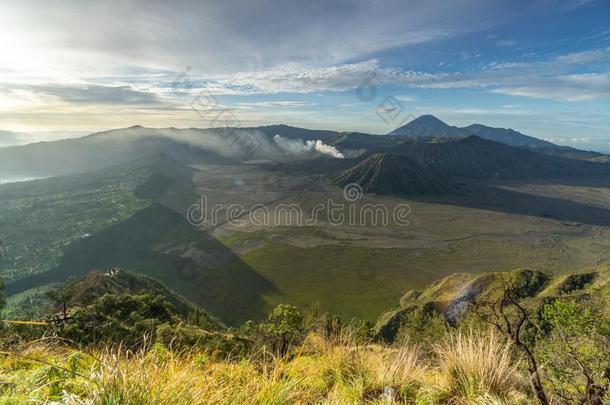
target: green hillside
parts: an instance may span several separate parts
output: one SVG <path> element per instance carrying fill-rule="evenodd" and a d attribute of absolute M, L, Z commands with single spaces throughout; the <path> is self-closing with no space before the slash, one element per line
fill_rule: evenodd
<path fill-rule="evenodd" d="M 106 295 L 138 295 L 149 294 L 164 297 L 172 306 L 176 314 L 184 319 L 197 313 L 199 324 L 209 331 L 224 329 L 224 325 L 217 320 L 203 309 L 167 288 L 160 282 L 150 277 L 126 271 L 119 268 L 112 268 L 108 272 L 92 271 L 71 286 L 71 294 L 68 305 L 86 307 Z"/>
<path fill-rule="evenodd" d="M 480 274 L 457 273 L 436 281 L 421 290 L 410 290 L 400 299 L 398 308 L 385 313 L 379 319 L 376 326 L 376 333 L 381 339 L 392 341 L 405 334 L 411 326 L 409 320 L 418 311 L 426 311 L 430 314 L 439 314 L 449 323 L 455 325 L 465 321 L 472 317 L 475 303 L 501 299 L 501 291 L 508 281 L 518 287 L 519 298 L 534 312 L 545 304 L 557 299 L 569 299 L 586 300 L 588 296 L 596 296 L 610 292 L 610 266 L 601 264 L 598 268 L 581 272 L 555 275 L 555 274 L 526 269 L 519 269 L 511 272 Z"/>

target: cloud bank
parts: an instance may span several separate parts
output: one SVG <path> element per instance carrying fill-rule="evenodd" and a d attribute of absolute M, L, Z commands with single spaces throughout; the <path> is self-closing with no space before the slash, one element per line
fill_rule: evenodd
<path fill-rule="evenodd" d="M 320 140 L 309 140 L 286 138 L 277 134 L 271 137 L 258 130 L 235 128 L 205 129 L 177 129 L 173 128 L 157 129 L 138 127 L 129 128 L 102 133 L 95 136 L 114 137 L 122 139 L 126 137 L 133 141 L 141 140 L 149 138 L 161 138 L 189 145 L 191 147 L 216 154 L 223 157 L 243 162 L 258 160 L 282 162 L 286 161 L 316 159 L 322 157 L 342 159 L 346 156 L 335 147 L 327 144 Z M 348 151 L 351 155 L 354 155 L 353 151 Z"/>

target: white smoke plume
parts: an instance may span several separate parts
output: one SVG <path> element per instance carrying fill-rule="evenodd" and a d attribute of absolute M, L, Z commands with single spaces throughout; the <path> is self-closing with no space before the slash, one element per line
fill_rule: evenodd
<path fill-rule="evenodd" d="M 368 151 L 365 149 L 347 149 L 341 152 L 343 155 L 345 159 L 354 159 L 359 157 Z"/>
<path fill-rule="evenodd" d="M 273 140 L 280 149 L 298 157 L 308 157 L 306 156 L 318 157 L 323 155 L 341 159 L 345 157 L 338 149 L 333 146 L 325 144 L 320 140 L 308 140 L 304 142 L 300 139 L 292 139 L 284 138 L 279 135 L 274 135 Z"/>

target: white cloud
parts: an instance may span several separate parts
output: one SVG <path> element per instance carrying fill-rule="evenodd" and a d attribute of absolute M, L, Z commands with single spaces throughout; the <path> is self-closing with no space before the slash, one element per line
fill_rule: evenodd
<path fill-rule="evenodd" d="M 548 137 L 543 139 L 549 142 L 562 145 L 589 145 L 594 143 L 593 139 L 589 137 L 575 137 L 571 138 L 565 137 Z"/>
<path fill-rule="evenodd" d="M 120 86 L 110 86 L 86 84 L 20 84 L 12 83 L 10 84 L 0 85 L 0 93 L 23 94 L 33 94 L 43 97 L 50 97 L 60 102 L 80 104 L 88 104 L 95 105 L 100 104 L 123 105 L 135 105 L 156 104 L 160 102 L 156 94 L 145 91 L 136 90 L 129 86 L 124 85 Z"/>
<path fill-rule="evenodd" d="M 0 16 L 0 66 L 14 77 L 38 77 L 61 80 L 89 77 L 116 76 L 135 71 L 156 70 L 177 71 L 191 65 L 194 71 L 208 75 L 263 70 L 293 62 L 318 67 L 338 65 L 368 58 L 375 53 L 394 48 L 420 44 L 489 29 L 525 15 L 546 12 L 549 0 L 532 0 L 515 7 L 511 0 L 486 1 L 482 0 L 377 0 L 327 1 L 313 2 L 274 0 L 228 1 L 222 0 L 167 2 L 136 0 L 111 0 L 103 2 L 56 2 L 50 10 L 45 1 L 22 0 L 3 7 Z M 572 2 L 568 0 L 553 1 L 554 8 Z"/>
<path fill-rule="evenodd" d="M 532 62 L 494 62 L 477 71 L 459 72 L 431 75 L 420 72 L 412 72 L 403 74 L 405 84 L 417 87 L 442 89 L 471 88 L 485 89 L 495 93 L 534 98 L 567 101 L 578 101 L 601 100 L 610 98 L 610 82 L 609 75 L 610 47 L 560 55 L 544 60 Z"/>
<path fill-rule="evenodd" d="M 588 74 L 581 74 L 567 75 L 548 78 L 541 78 L 534 80 L 530 80 L 529 84 L 518 87 L 503 87 L 492 90 L 495 93 L 544 99 L 551 99 L 573 101 L 583 101 L 596 100 L 610 98 L 610 77 L 606 74 L 598 74 L 590 73 Z"/>
<path fill-rule="evenodd" d="M 230 89 L 243 89 L 245 93 L 276 93 L 280 92 L 299 93 L 306 93 L 326 91 L 336 91 L 352 89 L 361 84 L 379 69 L 379 62 L 375 59 L 356 63 L 318 68 L 295 63 L 291 63 L 266 70 L 251 72 L 244 72 L 238 73 L 229 79 L 223 80 L 219 83 Z"/>
<path fill-rule="evenodd" d="M 508 0 L 493 4 L 480 0 L 434 1 L 423 3 L 417 1 L 379 0 L 373 3 L 366 0 L 315 2 L 264 0 L 238 2 L 225 0 L 164 2 L 110 0 L 106 2 L 57 2 L 50 10 L 43 1 L 23 0 L 4 7 L 0 16 L 0 65 L 20 74 L 66 79 L 87 72 L 91 77 L 118 73 L 134 67 L 175 70 L 191 65 L 195 70 L 212 74 L 269 68 L 274 65 L 297 62 L 319 66 L 339 64 L 359 59 L 366 55 L 395 47 L 417 44 L 483 29 L 529 11 L 540 10 L 542 1 L 515 12 Z"/>
<path fill-rule="evenodd" d="M 403 95 L 398 95 L 394 97 L 400 101 L 407 102 L 413 102 L 417 101 L 417 98 L 414 96 L 409 95 L 405 94 L 401 94 Z"/>
<path fill-rule="evenodd" d="M 610 87 L 607 74 L 595 72 L 573 73 L 588 67 L 592 61 L 600 62 L 595 66 L 603 67 L 610 58 L 610 47 L 556 56 L 545 60 L 533 62 L 494 62 L 478 70 L 463 72 L 434 72 L 416 71 L 381 66 L 380 61 L 376 59 L 327 67 L 314 67 L 303 64 L 291 63 L 264 70 L 241 72 L 229 77 L 212 80 L 201 80 L 203 88 L 213 94 L 227 94 L 306 93 L 355 90 L 359 87 L 392 85 L 399 86 L 441 89 L 472 88 L 485 89 L 496 93 L 527 97 L 578 101 L 604 99 L 610 97 Z M 408 94 L 395 96 L 398 99 L 407 102 L 415 101 L 414 97 Z"/>
<path fill-rule="evenodd" d="M 571 64 L 584 64 L 593 62 L 606 61 L 610 60 L 610 47 L 598 49 L 571 53 L 563 55 L 557 56 L 554 60 L 560 63 Z"/>
<path fill-rule="evenodd" d="M 495 43 L 500 46 L 511 47 L 513 47 L 517 45 L 517 42 L 513 40 L 508 39 L 505 39 L 501 40 L 497 40 Z"/>
<path fill-rule="evenodd" d="M 374 57 L 384 51 L 430 43 L 474 32 L 483 32 L 525 15 L 534 15 L 549 9 L 549 0 L 528 1 L 516 8 L 511 0 L 491 2 L 483 0 L 387 0 L 319 1 L 253 0 L 248 2 L 227 0 L 185 1 L 176 3 L 112 0 L 105 2 L 59 2 L 50 7 L 42 1 L 22 0 L 3 7 L 0 17 L 0 116 L 5 127 L 61 128 L 68 123 L 76 126 L 75 114 L 80 114 L 78 128 L 144 123 L 153 126 L 181 123 L 197 125 L 191 121 L 189 103 L 201 90 L 213 95 L 240 95 L 353 91 L 362 85 L 397 86 L 430 88 L 474 88 L 519 96 L 579 101 L 608 98 L 607 65 L 610 48 L 571 53 L 538 62 L 507 61 L 474 71 L 442 73 L 410 70 L 408 66 L 392 68 Z M 322 122 L 307 101 L 293 101 L 285 94 L 286 100 L 243 103 L 231 107 L 243 111 L 248 119 L 305 117 L 311 122 Z M 172 91 L 172 82 L 186 66 L 190 66 L 191 92 Z M 464 60 L 480 59 L 479 53 L 463 51 L 454 55 Z M 564 9 L 571 1 L 551 0 L 553 8 Z M 406 102 L 416 101 L 411 94 L 402 94 L 396 98 Z M 502 37 L 489 34 L 489 41 L 503 41 Z M 597 70 L 585 70 L 595 63 Z M 348 124 L 355 125 L 356 120 L 350 117 Z"/>
<path fill-rule="evenodd" d="M 229 76 L 212 79 L 193 79 L 193 83 L 201 86 L 192 90 L 203 91 L 220 95 L 244 95 L 286 93 L 311 93 L 331 91 L 344 91 L 392 84 L 397 85 L 420 85 L 424 86 L 435 81 L 455 77 L 455 74 L 418 72 L 395 68 L 382 67 L 376 58 L 355 63 L 344 64 L 327 67 L 316 67 L 295 63 L 280 65 L 270 69 L 237 73 Z M 413 101 L 415 97 L 405 94 L 404 101 Z"/>
<path fill-rule="evenodd" d="M 15 132 L 3 130 L 0 130 L 0 147 L 4 147 L 18 145 L 22 145 L 34 142 L 48 141 L 52 141 L 64 139 L 81 137 L 91 132 L 75 131 L 54 131 L 32 132 Z"/>
<path fill-rule="evenodd" d="M 250 102 L 241 102 L 236 104 L 240 106 L 253 107 L 258 107 L 281 108 L 297 108 L 310 107 L 316 105 L 316 103 L 303 101 L 291 101 L 285 100 L 287 101 L 272 101 Z"/>

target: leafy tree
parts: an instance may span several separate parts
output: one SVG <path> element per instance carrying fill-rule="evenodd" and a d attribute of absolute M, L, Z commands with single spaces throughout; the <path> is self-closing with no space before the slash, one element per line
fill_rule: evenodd
<path fill-rule="evenodd" d="M 610 369 L 610 319 L 601 312 L 574 301 L 555 300 L 551 303 L 545 305 L 542 311 L 542 319 L 549 331 L 543 342 L 539 346 L 540 355 L 547 362 L 545 373 L 555 394 L 570 403 L 575 403 L 595 405 L 602 405 L 609 389 Z"/>
<path fill-rule="evenodd" d="M 87 344 L 104 341 L 122 342 L 132 344 L 139 342 L 144 335 L 152 336 L 160 325 L 167 323 L 173 326 L 178 324 L 180 320 L 177 315 L 174 306 L 161 295 L 147 294 L 136 295 L 128 294 L 106 294 L 97 298 L 90 304 L 86 306 L 75 306 L 69 310 L 69 318 L 60 327 L 59 334 L 77 342 Z"/>
<path fill-rule="evenodd" d="M 433 306 L 427 304 L 414 310 L 407 315 L 402 324 L 398 336 L 398 341 L 404 341 L 408 340 L 412 342 L 417 342 L 425 347 L 432 349 L 434 344 L 440 341 L 445 335 L 449 327 L 448 323 L 443 316 L 433 309 Z"/>
<path fill-rule="evenodd" d="M 205 312 L 198 308 L 195 308 L 194 310 L 187 314 L 186 321 L 188 324 L 196 326 L 205 329 L 211 330 L 215 329 L 215 325 L 210 321 L 210 316 Z"/>
<path fill-rule="evenodd" d="M 280 304 L 274 308 L 268 316 L 267 321 L 259 326 L 259 330 L 265 342 L 271 345 L 272 350 L 282 356 L 286 355 L 292 345 L 300 343 L 303 339 L 305 330 L 304 325 L 304 317 L 295 306 L 286 304 Z"/>

